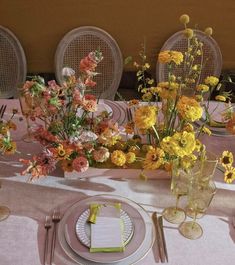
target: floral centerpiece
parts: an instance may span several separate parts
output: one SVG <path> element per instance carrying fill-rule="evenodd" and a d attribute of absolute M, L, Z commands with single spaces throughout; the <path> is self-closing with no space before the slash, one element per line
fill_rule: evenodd
<path fill-rule="evenodd" d="M 3 118 L 3 114 L 2 116 L 1 114 L 2 118 L 0 118 L 0 154 L 5 155 L 11 155 L 15 153 L 16 151 L 16 142 L 12 140 L 11 133 L 12 130 L 16 130 L 16 125 L 13 121 L 14 116 L 17 112 L 17 110 L 13 108 L 11 117 L 7 120 L 4 120 Z"/>
<path fill-rule="evenodd" d="M 152 169 L 163 168 L 170 169 L 172 160 L 178 158 L 180 162 L 180 166 L 186 170 L 193 166 L 196 160 L 205 158 L 206 154 L 206 147 L 200 142 L 200 135 L 204 133 L 210 135 L 211 132 L 207 125 L 211 125 L 209 109 L 209 100 L 214 88 L 218 85 L 219 79 L 214 76 L 208 76 L 200 84 L 200 77 L 203 70 L 202 58 L 203 56 L 203 42 L 198 39 L 193 29 L 186 27 L 190 20 L 188 15 L 182 15 L 179 22 L 183 23 L 185 28 L 183 32 L 188 41 L 188 46 L 185 52 L 170 50 L 161 51 L 158 56 L 159 63 L 167 66 L 168 72 L 167 81 L 156 84 L 154 79 L 146 77 L 146 71 L 150 68 L 150 64 L 146 60 L 145 45 L 140 53 L 142 63 L 133 62 L 137 70 L 137 77 L 140 82 L 138 90 L 143 93 L 142 100 L 149 102 L 148 105 L 142 105 L 135 101 L 135 109 L 134 113 L 135 127 L 139 134 L 145 135 L 150 147 L 143 164 L 144 169 Z M 215 98 L 220 101 L 227 101 L 226 112 L 223 114 L 227 129 L 234 134 L 234 115 L 230 100 L 231 93 L 222 93 Z M 223 153 L 221 161 L 227 161 L 225 177 L 225 181 L 230 183 L 235 179 L 234 168 L 232 165 L 232 153 L 227 151 Z M 203 111 L 207 117 L 201 127 L 195 126 L 195 122 L 202 118 Z M 212 34 L 212 28 L 205 28 L 205 37 Z M 132 101 L 130 105 L 134 105 Z"/>
<path fill-rule="evenodd" d="M 64 83 L 60 86 L 51 80 L 46 86 L 41 77 L 35 77 L 25 83 L 21 90 L 22 94 L 29 108 L 28 116 L 39 126 L 35 133 L 35 137 L 44 147 L 43 153 L 34 156 L 32 160 L 21 160 L 27 167 L 23 173 L 30 173 L 32 178 L 47 175 L 59 164 L 64 171 L 70 171 L 84 172 L 90 166 L 101 167 L 142 168 L 140 176 L 145 180 L 147 177 L 144 170 L 151 170 L 162 169 L 170 171 L 173 159 L 178 158 L 182 167 L 187 171 L 198 159 L 203 160 L 206 155 L 206 147 L 200 142 L 200 134 L 212 134 L 206 124 L 209 120 L 209 103 L 203 99 L 208 98 L 219 81 L 218 77 L 210 76 L 206 77 L 203 83 L 198 82 L 204 65 L 196 63 L 198 57 L 203 56 L 203 44 L 197 37 L 193 30 L 187 27 L 190 18 L 185 14 L 179 19 L 185 26 L 184 34 L 188 39 L 188 48 L 186 52 L 168 50 L 160 52 L 158 59 L 160 63 L 167 65 L 169 71 L 167 81 L 156 84 L 154 80 L 145 76 L 145 71 L 151 67 L 146 61 L 146 54 L 141 52 L 142 64 L 135 63 L 138 79 L 141 83 L 139 89 L 143 94 L 143 98 L 148 104 L 143 104 L 134 99 L 128 103 L 129 120 L 125 127 L 126 137 L 121 136 L 120 129 L 107 112 L 96 114 L 97 100 L 93 95 L 88 93 L 95 85 L 94 78 L 97 74 L 95 70 L 98 64 L 102 59 L 102 54 L 98 51 L 91 52 L 88 56 L 81 60 L 80 67 L 80 75 L 77 79 L 73 70 L 69 68 L 63 69 Z M 227 178 L 235 179 L 234 169 L 230 162 L 227 166 Z M 195 121 L 200 120 L 204 111 L 206 115 L 206 120 L 201 127 L 195 126 Z M 184 91 L 189 87 L 194 92 L 189 96 L 184 95 Z M 209 28 L 205 32 L 209 37 L 213 31 Z M 228 99 L 228 95 L 220 95 L 221 100 Z M 232 113 L 228 119 L 232 120 Z M 184 69 L 179 73 L 179 69 Z"/>

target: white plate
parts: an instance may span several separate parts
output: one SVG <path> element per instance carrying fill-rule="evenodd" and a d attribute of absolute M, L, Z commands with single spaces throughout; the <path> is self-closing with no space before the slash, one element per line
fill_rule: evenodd
<path fill-rule="evenodd" d="M 90 215 L 90 209 L 88 209 L 82 213 L 79 217 L 76 223 L 76 233 L 78 238 L 81 242 L 82 243 L 89 248 L 90 248 L 91 244 L 90 240 L 91 232 L 90 225 L 87 221 Z M 134 231 L 134 227 L 130 217 L 129 216 L 126 212 L 121 209 L 120 212 L 120 219 L 122 220 L 124 229 L 123 234 L 123 240 L 125 246 L 130 240 L 132 236 Z"/>
<path fill-rule="evenodd" d="M 88 198 L 78 202 L 68 209 L 61 221 L 58 228 L 58 239 L 62 248 L 69 257 L 77 263 L 83 265 L 93 265 L 112 264 L 119 265 L 134 264 L 146 256 L 153 244 L 155 237 L 155 233 L 151 218 L 143 208 L 131 200 L 119 196 L 107 195 L 101 195 Z M 75 227 L 76 221 L 79 215 L 87 208 L 90 203 L 95 202 L 101 203 L 104 202 L 121 202 L 123 210 L 125 210 L 133 221 L 135 231 L 131 240 L 126 247 L 125 251 L 121 253 L 90 253 L 86 247 L 77 239 L 75 231 L 71 232 Z M 71 244 L 75 237 L 79 249 L 75 249 L 71 248 Z M 70 226 L 74 224 L 74 228 Z"/>

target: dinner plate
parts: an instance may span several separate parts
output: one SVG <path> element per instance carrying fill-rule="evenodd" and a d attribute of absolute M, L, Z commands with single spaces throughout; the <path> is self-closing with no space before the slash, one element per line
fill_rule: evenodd
<path fill-rule="evenodd" d="M 225 103 L 221 102 L 211 102 L 209 106 L 209 113 L 211 118 L 218 126 L 214 125 L 212 126 L 208 124 L 205 125 L 210 129 L 210 130 L 212 133 L 212 135 L 219 136 L 224 136 L 228 137 L 229 136 L 233 136 L 226 130 L 225 125 L 227 124 L 223 122 L 221 113 L 222 114 L 225 111 L 226 107 Z M 205 122 L 205 117 L 206 119 L 205 113 L 203 113 L 202 118 L 198 121 L 195 122 L 195 125 L 199 127 L 203 125 Z"/>
<path fill-rule="evenodd" d="M 62 248 L 70 258 L 79 264 L 92 265 L 112 264 L 119 265 L 134 264 L 147 255 L 153 244 L 155 236 L 155 233 L 151 218 L 143 208 L 134 202 L 126 198 L 112 195 L 100 195 L 98 196 L 90 197 L 76 203 L 66 211 L 58 227 L 58 240 Z M 128 213 L 133 223 L 135 231 L 131 240 L 127 245 L 124 252 L 116 253 L 90 253 L 88 248 L 83 245 L 77 238 L 75 231 L 75 226 L 78 216 L 80 216 L 83 211 L 87 209 L 92 202 L 100 203 L 121 202 L 123 210 Z"/>
<path fill-rule="evenodd" d="M 109 106 L 112 110 L 112 113 L 111 117 L 116 123 L 117 121 L 119 125 L 123 125 L 127 120 L 126 113 L 126 108 L 120 103 L 114 101 L 108 100 L 104 100 L 104 103 Z"/>
<path fill-rule="evenodd" d="M 89 248 L 90 248 L 91 244 L 90 240 L 91 232 L 91 228 L 90 223 L 87 222 L 88 219 L 90 215 L 90 209 L 87 209 L 80 215 L 76 223 L 76 234 L 81 243 L 82 243 Z M 123 224 L 124 231 L 123 232 L 123 240 L 125 246 L 129 241 L 130 241 L 134 231 L 134 227 L 130 217 L 129 216 L 126 212 L 121 209 L 120 212 L 120 218 Z"/>

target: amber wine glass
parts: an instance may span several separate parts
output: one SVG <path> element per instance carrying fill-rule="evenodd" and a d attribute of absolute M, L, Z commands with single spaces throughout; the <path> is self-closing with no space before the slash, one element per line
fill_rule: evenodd
<path fill-rule="evenodd" d="M 181 234 L 185 237 L 189 239 L 197 239 L 201 237 L 203 233 L 203 229 L 197 221 L 198 215 L 202 216 L 204 215 L 212 200 L 216 192 L 216 187 L 213 181 L 210 181 L 208 185 L 203 184 L 197 181 L 195 181 L 191 186 L 191 187 L 188 194 L 188 200 L 187 207 L 190 211 L 192 215 L 193 212 L 193 220 L 191 221 L 184 222 L 179 226 L 179 230 Z"/>
<path fill-rule="evenodd" d="M 10 213 L 10 209 L 6 206 L 4 206 L 0 205 L 0 221 L 4 220 L 9 217 Z M 1 180 L 0 182 L 0 190 L 1 188 Z"/>
<path fill-rule="evenodd" d="M 178 224 L 179 224 L 185 220 L 186 216 L 185 211 L 181 208 L 179 206 L 179 201 L 182 196 L 186 196 L 187 195 L 190 184 L 191 175 L 190 172 L 186 171 L 180 167 L 178 159 L 175 159 L 172 164 L 171 188 L 171 190 L 172 194 L 176 196 L 176 202 L 175 206 L 173 206 L 165 208 L 162 214 L 165 220 L 166 220 L 171 223 Z"/>
<path fill-rule="evenodd" d="M 21 108 L 22 115 L 25 117 L 27 129 L 27 132 L 24 136 L 23 134 L 22 140 L 27 143 L 31 143 L 36 141 L 35 140 L 32 133 L 32 130 L 29 119 L 30 109 L 30 102 L 27 102 L 25 97 L 21 97 L 23 96 L 19 97 L 19 100 Z"/>

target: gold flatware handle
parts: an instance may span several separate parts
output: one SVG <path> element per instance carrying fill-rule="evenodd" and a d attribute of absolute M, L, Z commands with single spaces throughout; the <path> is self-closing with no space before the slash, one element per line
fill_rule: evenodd
<path fill-rule="evenodd" d="M 156 239 L 158 250 L 160 261 L 163 263 L 165 260 L 164 255 L 164 251 L 163 246 L 161 240 L 160 228 L 158 220 L 157 214 L 155 211 L 152 215 L 152 220 L 153 220 L 156 232 Z"/>
<path fill-rule="evenodd" d="M 166 260 L 168 263 L 168 254 L 167 250 L 165 237 L 163 227 L 163 219 L 161 215 L 159 218 L 158 216 L 158 221 L 160 229 L 161 238 L 163 247 Z"/>

